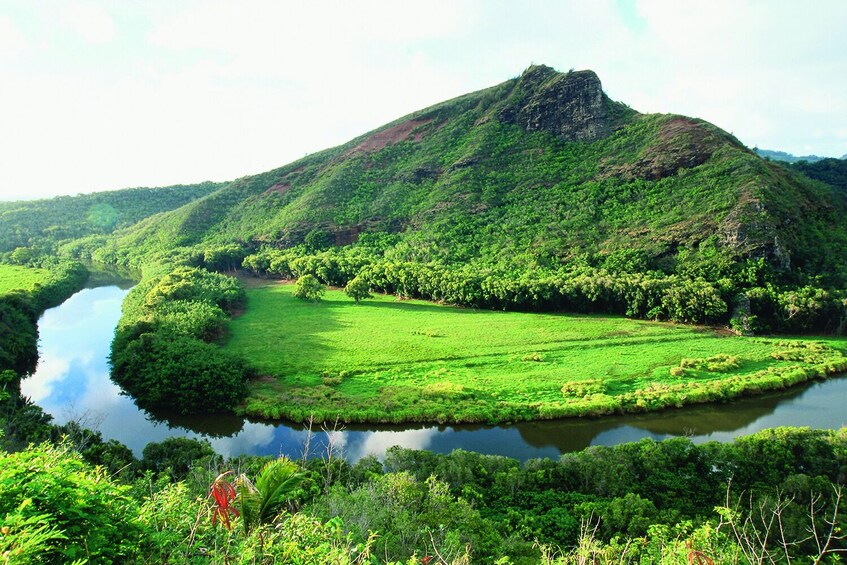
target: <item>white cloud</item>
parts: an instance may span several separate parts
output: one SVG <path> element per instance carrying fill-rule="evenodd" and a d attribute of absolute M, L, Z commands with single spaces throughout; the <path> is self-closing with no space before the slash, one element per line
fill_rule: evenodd
<path fill-rule="evenodd" d="M 349 440 L 344 443 L 348 449 L 347 460 L 356 461 L 368 455 L 374 455 L 381 459 L 383 459 L 388 448 L 395 446 L 418 450 L 428 449 L 434 437 L 440 433 L 437 427 L 397 431 L 385 431 L 367 432 L 357 435 L 355 442 Z"/>
<path fill-rule="evenodd" d="M 274 438 L 274 426 L 267 424 L 256 423 L 245 421 L 243 429 L 233 436 L 229 437 L 213 437 L 208 439 L 216 452 L 226 457 L 234 457 L 246 453 L 254 453 L 260 451 L 260 448 L 270 445 Z"/>
<path fill-rule="evenodd" d="M 0 16 L 0 61 L 12 59 L 20 56 L 28 51 L 29 45 L 23 34 L 8 17 Z"/>
<path fill-rule="evenodd" d="M 28 397 L 34 402 L 38 403 L 49 397 L 53 392 L 54 386 L 66 377 L 70 364 L 70 360 L 54 357 L 39 361 L 36 373 L 29 377 L 21 381 L 21 392 L 23 396 Z"/>
<path fill-rule="evenodd" d="M 110 42 L 114 39 L 116 32 L 114 21 L 107 11 L 101 6 L 88 3 L 74 3 L 67 7 L 65 14 L 65 20 L 68 26 L 80 37 L 85 41 L 92 44 L 105 44 Z"/>

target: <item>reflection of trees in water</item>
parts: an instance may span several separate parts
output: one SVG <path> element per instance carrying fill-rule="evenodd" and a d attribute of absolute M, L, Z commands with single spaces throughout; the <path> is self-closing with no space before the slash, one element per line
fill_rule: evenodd
<path fill-rule="evenodd" d="M 708 404 L 667 410 L 655 413 L 596 418 L 578 418 L 570 420 L 519 423 L 515 425 L 524 441 L 537 448 L 556 446 L 562 453 L 581 450 L 591 445 L 600 434 L 626 428 L 636 428 L 657 436 L 705 435 L 716 432 L 731 432 L 745 428 L 760 419 L 774 413 L 780 405 L 792 403 L 808 390 L 808 385 L 801 385 L 790 390 L 738 400 L 725 404 Z"/>
<path fill-rule="evenodd" d="M 197 433 L 213 438 L 231 437 L 242 431 L 244 424 L 243 418 L 230 414 L 198 415 L 188 416 L 161 410 L 146 408 L 139 408 L 144 411 L 149 421 L 164 423 L 169 429 L 178 428 Z"/>
<path fill-rule="evenodd" d="M 94 263 L 90 263 L 85 266 L 89 271 L 89 277 L 85 284 L 84 288 L 91 289 L 106 286 L 116 286 L 123 290 L 128 290 L 137 284 L 137 280 L 140 279 L 140 274 L 127 269 L 123 269 L 109 265 Z"/>

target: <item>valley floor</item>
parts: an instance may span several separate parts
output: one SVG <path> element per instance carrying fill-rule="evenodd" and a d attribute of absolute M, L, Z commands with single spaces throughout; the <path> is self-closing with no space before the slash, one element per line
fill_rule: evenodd
<path fill-rule="evenodd" d="M 320 302 L 304 302 L 293 297 L 293 285 L 270 282 L 248 285 L 248 310 L 230 323 L 231 336 L 225 348 L 248 359 L 261 376 L 251 383 L 248 397 L 241 409 L 248 415 L 301 421 L 313 416 L 317 421 L 372 422 L 499 422 L 644 411 L 731 398 L 780 388 L 847 370 L 847 342 L 837 339 L 743 338 L 708 328 L 642 321 L 613 316 L 506 312 L 467 309 L 381 295 L 356 304 L 341 291 L 329 290 Z"/>

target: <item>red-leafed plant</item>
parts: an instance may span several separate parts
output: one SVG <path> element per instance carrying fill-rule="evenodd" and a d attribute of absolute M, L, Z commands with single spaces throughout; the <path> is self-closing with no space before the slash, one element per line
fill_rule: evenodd
<path fill-rule="evenodd" d="M 234 486 L 225 478 L 233 472 L 231 470 L 218 475 L 211 485 L 209 497 L 213 499 L 213 510 L 211 519 L 213 526 L 218 519 L 228 530 L 232 529 L 230 515 L 236 516 L 240 515 L 237 509 L 233 506 L 236 496 L 236 491 Z"/>

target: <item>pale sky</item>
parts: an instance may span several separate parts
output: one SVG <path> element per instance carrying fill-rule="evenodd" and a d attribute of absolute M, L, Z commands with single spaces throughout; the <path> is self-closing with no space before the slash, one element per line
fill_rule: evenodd
<path fill-rule="evenodd" d="M 438 1 L 391 0 L 382 2 L 153 0 L 0 0 L 0 199 L 24 199 L 133 187 L 229 180 L 278 167 L 313 152 L 339 144 L 401 116 L 449 98 L 499 83 L 518 75 L 533 62 L 560 69 L 593 69 L 599 76 L 608 95 L 642 112 L 678 113 L 703 118 L 735 134 L 744 144 L 802 155 L 842 156 L 847 153 L 847 0 L 732 0 Z"/>

